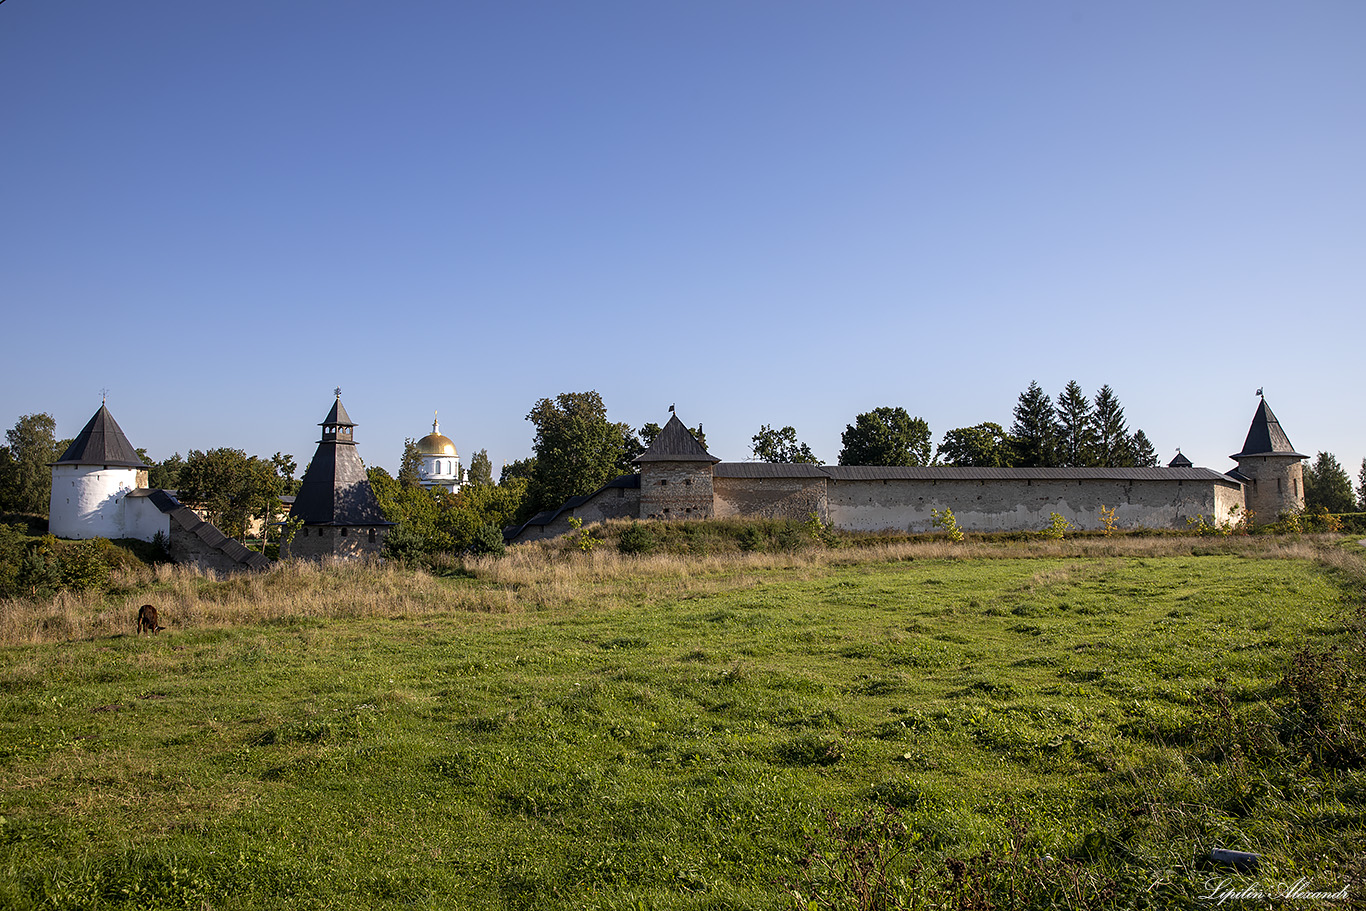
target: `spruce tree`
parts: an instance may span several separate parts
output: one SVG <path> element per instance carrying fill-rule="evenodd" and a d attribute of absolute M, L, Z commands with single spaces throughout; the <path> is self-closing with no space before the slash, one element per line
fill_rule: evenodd
<path fill-rule="evenodd" d="M 1093 458 L 1095 439 L 1092 406 L 1074 379 L 1069 382 L 1059 397 L 1056 408 L 1059 440 L 1058 445 L 1058 458 L 1064 467 L 1081 467 L 1095 464 Z"/>
<path fill-rule="evenodd" d="M 1014 421 L 1010 433 L 1014 441 L 1015 457 L 1013 461 L 1014 467 L 1051 467 L 1057 465 L 1056 445 L 1057 430 L 1052 401 L 1043 391 L 1036 381 L 1031 381 L 1029 388 L 1020 395 L 1014 410 Z"/>
<path fill-rule="evenodd" d="M 1100 467 L 1125 467 L 1134 464 L 1132 440 L 1129 435 L 1123 409 L 1109 384 L 1102 386 L 1095 398 L 1092 415 L 1093 449 L 1093 458 L 1091 463 Z"/>
<path fill-rule="evenodd" d="M 1137 429 L 1130 442 L 1130 464 L 1134 467 L 1158 467 L 1158 457 L 1155 449 L 1142 429 Z"/>

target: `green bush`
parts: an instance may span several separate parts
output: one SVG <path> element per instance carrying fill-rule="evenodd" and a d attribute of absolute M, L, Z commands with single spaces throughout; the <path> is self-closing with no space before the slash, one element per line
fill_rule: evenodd
<path fill-rule="evenodd" d="M 502 530 L 493 524 L 485 524 L 478 528 L 473 537 L 469 549 L 474 555 L 501 557 L 506 554 L 506 546 Z"/>
<path fill-rule="evenodd" d="M 617 546 L 620 552 L 626 554 L 649 554 L 656 548 L 656 540 L 651 530 L 644 524 L 634 523 L 623 530 L 618 538 Z"/>

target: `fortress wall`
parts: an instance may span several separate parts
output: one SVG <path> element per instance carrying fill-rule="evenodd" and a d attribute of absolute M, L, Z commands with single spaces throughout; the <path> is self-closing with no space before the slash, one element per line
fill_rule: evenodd
<path fill-rule="evenodd" d="M 682 462 L 655 461 L 643 464 L 641 471 L 639 516 L 669 519 L 707 518 L 712 516 L 714 507 L 713 472 L 711 463 L 694 461 Z"/>
<path fill-rule="evenodd" d="M 1303 464 L 1299 458 L 1277 455 L 1246 457 L 1239 459 L 1239 471 L 1253 479 L 1253 483 L 1247 485 L 1247 508 L 1254 512 L 1254 521 L 1261 524 L 1275 522 L 1280 512 L 1300 512 L 1304 507 Z"/>
<path fill-rule="evenodd" d="M 540 540 L 565 534 L 572 530 L 568 520 L 572 517 L 580 518 L 584 526 L 610 519 L 639 517 L 641 498 L 639 488 L 606 487 L 600 490 L 592 498 L 576 507 L 564 510 L 545 526 L 528 525 L 516 539 L 517 542 Z"/>
<path fill-rule="evenodd" d="M 825 522 L 829 517 L 826 490 L 826 480 L 822 478 L 753 478 L 719 477 L 713 480 L 715 495 L 715 515 L 719 518 L 731 518 L 735 517 L 806 520 L 814 512 Z"/>
<path fill-rule="evenodd" d="M 299 530 L 290 543 L 288 556 L 307 559 L 318 559 L 326 556 L 355 557 L 378 555 L 387 532 L 387 527 L 375 527 L 375 542 L 369 542 L 369 527 L 308 526 Z"/>
<path fill-rule="evenodd" d="M 1226 486 L 1216 482 L 1085 480 L 1046 481 L 992 480 L 916 480 L 830 481 L 827 490 L 830 522 L 843 529 L 869 531 L 895 529 L 913 532 L 934 531 L 932 510 L 950 508 L 962 529 L 973 531 L 1006 531 L 1039 530 L 1048 524 L 1054 511 L 1085 531 L 1103 528 L 1099 507 L 1115 508 L 1117 527 L 1185 528 L 1187 518 L 1197 515 L 1216 516 L 1239 490 L 1235 483 L 1229 481 L 1226 493 L 1216 493 Z"/>

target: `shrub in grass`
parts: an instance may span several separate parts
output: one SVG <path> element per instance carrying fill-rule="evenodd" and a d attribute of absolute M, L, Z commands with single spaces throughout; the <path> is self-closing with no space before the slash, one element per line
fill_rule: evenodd
<path fill-rule="evenodd" d="M 644 524 L 635 523 L 622 530 L 618 538 L 618 550 L 624 554 L 649 554 L 656 548 L 656 542 L 652 531 Z"/>
<path fill-rule="evenodd" d="M 506 552 L 506 546 L 501 529 L 492 524 L 485 524 L 477 530 L 470 545 L 470 552 L 479 556 L 503 557 Z"/>

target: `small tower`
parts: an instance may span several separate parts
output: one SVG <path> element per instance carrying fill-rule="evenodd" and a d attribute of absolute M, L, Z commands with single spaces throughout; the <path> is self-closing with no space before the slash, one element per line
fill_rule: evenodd
<path fill-rule="evenodd" d="M 52 464 L 52 485 L 49 509 L 49 531 L 58 537 L 76 539 L 101 537 L 118 538 L 128 536 L 123 509 L 123 500 L 130 491 L 147 486 L 148 467 L 139 456 L 103 402 L 99 409 L 56 462 Z"/>
<path fill-rule="evenodd" d="M 338 388 L 335 402 L 321 426 L 322 434 L 313 458 L 306 471 L 289 517 L 303 521 L 303 526 L 290 542 L 289 556 L 317 558 L 327 556 L 350 557 L 378 554 L 385 535 L 393 524 L 385 519 L 368 480 L 365 467 L 357 452 L 354 440 L 354 425 L 343 406 Z"/>
<path fill-rule="evenodd" d="M 440 487 L 452 493 L 457 493 L 464 481 L 457 450 L 452 440 L 439 432 L 439 425 L 434 414 L 433 431 L 416 442 L 416 448 L 421 457 L 419 469 L 420 483 L 425 488 Z"/>
<path fill-rule="evenodd" d="M 1262 397 L 1241 451 L 1231 456 L 1239 465 L 1232 474 L 1244 483 L 1245 508 L 1252 512 L 1256 521 L 1264 523 L 1275 521 L 1280 514 L 1302 512 L 1305 504 L 1302 460 L 1307 456 L 1296 452 L 1271 409 Z"/>
<path fill-rule="evenodd" d="M 694 518 L 710 518 L 714 511 L 713 465 L 721 460 L 709 454 L 674 413 L 647 450 L 633 461 L 640 466 L 640 517 L 645 518 L 677 519 Z"/>

